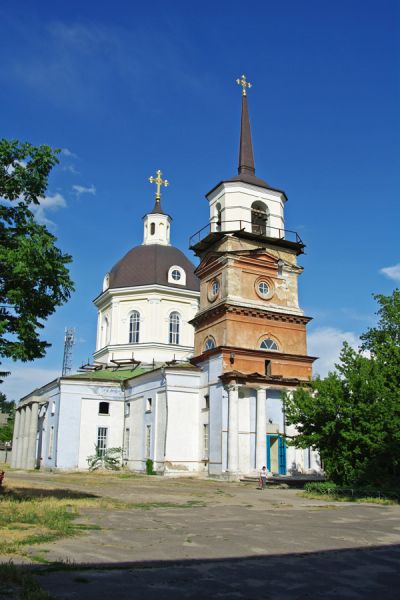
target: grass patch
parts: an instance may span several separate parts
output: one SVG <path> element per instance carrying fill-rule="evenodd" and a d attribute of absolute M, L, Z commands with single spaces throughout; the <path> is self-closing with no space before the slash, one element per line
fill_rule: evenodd
<path fill-rule="evenodd" d="M 0 564 L 0 596 L 5 598 L 8 597 L 20 600 L 53 600 L 53 597 L 43 590 L 38 583 L 33 575 L 23 568 L 15 565 L 11 562 L 4 564 Z"/>
<path fill-rule="evenodd" d="M 80 534 L 85 531 L 102 529 L 97 525 L 88 523 L 76 523 L 81 508 L 101 508 L 106 509 L 115 508 L 119 509 L 129 507 L 126 503 L 111 499 L 98 497 L 91 494 L 85 494 L 74 492 L 70 490 L 23 488 L 12 488 L 8 486 L 0 493 L 0 554 L 21 554 L 25 546 L 49 542 L 62 538 Z"/>
<path fill-rule="evenodd" d="M 14 487 L 8 485 L 0 492 L 0 555 L 24 554 L 25 547 L 54 541 L 58 539 L 79 535 L 86 531 L 102 530 L 100 526 L 95 524 L 75 521 L 80 515 L 80 509 L 119 510 L 183 509 L 207 506 L 204 502 L 199 500 L 189 500 L 183 503 L 167 502 L 152 502 L 130 503 L 114 499 L 62 489 L 49 489 Z"/>
<path fill-rule="evenodd" d="M 378 489 L 371 487 L 354 487 L 352 488 L 339 486 L 332 482 L 327 481 L 325 482 L 309 482 L 304 487 L 303 497 L 314 499 L 319 499 L 322 497 L 327 500 L 331 500 L 345 502 L 370 503 L 384 505 L 395 504 L 399 504 L 400 494 L 400 490 L 392 490 Z"/>
<path fill-rule="evenodd" d="M 399 504 L 397 500 L 386 498 L 381 498 L 374 496 L 369 497 L 367 496 L 360 496 L 360 497 L 348 495 L 339 494 L 331 493 L 323 493 L 323 500 L 330 501 L 344 502 L 363 503 L 371 503 L 381 505 L 394 505 Z M 304 492 L 300 495 L 305 498 L 321 500 L 321 494 L 317 492 Z"/>

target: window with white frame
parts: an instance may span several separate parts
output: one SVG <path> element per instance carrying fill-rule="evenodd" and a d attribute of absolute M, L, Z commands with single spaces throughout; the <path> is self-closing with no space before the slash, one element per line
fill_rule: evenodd
<path fill-rule="evenodd" d="M 125 403 L 125 412 L 124 410 L 125 417 L 129 417 L 130 415 L 130 402 L 126 402 L 128 403 Z"/>
<path fill-rule="evenodd" d="M 146 412 L 151 412 L 152 410 L 152 398 L 150 397 L 148 397 L 146 401 Z"/>
<path fill-rule="evenodd" d="M 184 269 L 178 265 L 174 265 L 169 268 L 168 275 L 168 282 L 177 285 L 186 285 L 186 273 Z"/>
<path fill-rule="evenodd" d="M 146 459 L 151 458 L 151 425 L 147 425 L 146 428 Z"/>
<path fill-rule="evenodd" d="M 97 436 L 97 445 L 98 453 L 101 457 L 102 456 L 104 455 L 107 449 L 107 431 L 108 431 L 106 427 L 98 427 Z"/>
<path fill-rule="evenodd" d="M 180 333 L 180 315 L 176 312 L 171 312 L 169 319 L 169 344 L 179 345 Z"/>
<path fill-rule="evenodd" d="M 209 448 L 209 437 L 208 424 L 204 424 L 203 427 L 203 454 L 204 458 L 208 458 Z"/>
<path fill-rule="evenodd" d="M 129 343 L 133 344 L 134 343 L 139 343 L 140 335 L 140 316 L 139 312 L 135 310 L 131 313 L 129 321 Z"/>

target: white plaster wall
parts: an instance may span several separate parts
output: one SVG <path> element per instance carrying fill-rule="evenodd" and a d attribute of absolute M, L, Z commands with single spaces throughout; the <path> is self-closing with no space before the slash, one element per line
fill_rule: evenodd
<path fill-rule="evenodd" d="M 200 376 L 198 372 L 188 371 L 178 371 L 166 370 L 166 374 L 168 409 L 168 431 L 166 443 L 165 469 L 166 473 L 181 473 L 196 472 L 203 470 L 200 434 L 201 405 L 199 394 L 199 384 Z"/>
<path fill-rule="evenodd" d="M 107 427 L 107 448 L 117 448 L 123 446 L 124 407 L 124 403 L 122 395 L 119 400 L 110 400 L 108 393 L 101 396 L 83 397 L 81 404 L 80 429 L 80 438 L 78 468 L 83 469 L 88 469 L 87 457 L 94 454 L 97 441 L 98 427 Z M 103 401 L 109 402 L 109 415 L 104 415 L 99 414 L 99 403 Z"/>
<path fill-rule="evenodd" d="M 109 362 L 113 358 L 131 358 L 133 352 L 135 359 L 147 363 L 171 360 L 175 357 L 181 359 L 187 358 L 192 355 L 194 343 L 194 327 L 188 322 L 194 317 L 198 310 L 199 293 L 188 290 L 171 288 L 163 286 L 144 286 L 123 290 L 109 290 L 100 304 L 98 322 L 102 324 L 105 316 L 109 315 L 111 326 L 109 342 L 105 347 L 103 343 L 105 339 L 103 325 L 98 325 L 98 336 L 96 348 L 95 359 L 104 362 Z M 138 344 L 129 344 L 129 327 L 130 315 L 135 309 L 140 315 L 140 335 Z M 169 317 L 172 312 L 177 312 L 180 317 L 180 326 L 179 345 L 169 344 Z"/>

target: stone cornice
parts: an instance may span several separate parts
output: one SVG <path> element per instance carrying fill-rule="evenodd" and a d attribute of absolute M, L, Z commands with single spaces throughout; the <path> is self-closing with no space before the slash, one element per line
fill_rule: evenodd
<path fill-rule="evenodd" d="M 278 360 L 286 362 L 299 362 L 311 364 L 319 357 L 315 357 L 306 355 L 300 355 L 280 352 L 232 346 L 218 346 L 190 359 L 192 363 L 196 364 L 203 361 L 205 356 L 207 357 L 218 354 L 224 354 L 229 355 L 233 352 L 238 358 L 243 356 L 269 359 L 274 360 Z"/>
<path fill-rule="evenodd" d="M 251 385 L 257 384 L 258 386 L 275 387 L 296 387 L 300 385 L 309 385 L 309 380 L 301 380 L 297 378 L 293 378 L 276 376 L 267 376 L 257 373 L 247 374 L 236 371 L 223 373 L 219 378 L 225 386 L 234 384 Z"/>
<path fill-rule="evenodd" d="M 307 316 L 282 312 L 264 310 L 260 308 L 240 306 L 224 303 L 219 304 L 219 305 L 211 307 L 200 314 L 197 314 L 189 323 L 195 326 L 212 321 L 222 315 L 229 314 L 233 314 L 248 317 L 261 318 L 270 321 L 276 321 L 288 323 L 292 323 L 305 325 L 313 319 Z"/>

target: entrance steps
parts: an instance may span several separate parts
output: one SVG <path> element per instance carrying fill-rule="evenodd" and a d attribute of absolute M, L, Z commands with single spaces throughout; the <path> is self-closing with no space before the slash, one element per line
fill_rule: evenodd
<path fill-rule="evenodd" d="M 291 487 L 302 488 L 306 483 L 313 482 L 318 482 L 325 481 L 325 477 L 323 475 L 311 474 L 299 474 L 297 475 L 289 475 L 283 476 L 275 475 L 267 478 L 267 487 L 277 487 L 286 488 Z M 241 483 L 257 485 L 259 482 L 259 476 L 246 475 L 240 478 Z"/>

